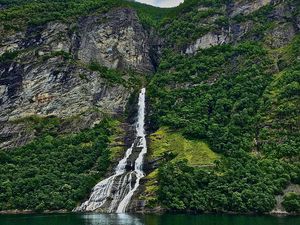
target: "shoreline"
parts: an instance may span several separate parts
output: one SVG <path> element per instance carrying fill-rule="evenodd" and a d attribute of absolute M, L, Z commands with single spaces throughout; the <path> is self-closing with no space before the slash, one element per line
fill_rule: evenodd
<path fill-rule="evenodd" d="M 130 214 L 135 214 L 140 215 L 144 214 L 147 215 L 147 214 L 151 215 L 174 214 L 179 214 L 177 215 L 184 214 L 199 215 L 203 214 L 203 215 L 207 214 L 214 215 L 229 215 L 250 216 L 272 216 L 277 217 L 296 216 L 300 216 L 300 213 L 295 213 L 281 212 L 272 212 L 260 214 L 256 213 L 247 213 L 227 212 L 220 213 L 206 212 L 202 213 L 188 212 L 180 212 L 164 211 L 160 212 L 142 211 L 144 212 L 138 211 L 140 212 L 127 212 Z M 79 212 L 75 212 L 70 211 L 66 210 L 48 210 L 41 212 L 37 212 L 33 210 L 3 210 L 1 211 L 0 212 L 0 216 L 3 215 L 26 215 L 43 214 L 47 215 L 48 214 L 62 214 L 71 213 L 78 214 Z M 96 212 L 81 212 L 79 213 L 94 213 L 98 213 Z"/>
<path fill-rule="evenodd" d="M 1 212 L 0 210 L 0 215 L 22 215 L 39 214 L 58 214 L 71 213 L 71 211 L 65 210 L 46 210 L 42 212 L 38 212 L 33 210 L 2 210 Z"/>

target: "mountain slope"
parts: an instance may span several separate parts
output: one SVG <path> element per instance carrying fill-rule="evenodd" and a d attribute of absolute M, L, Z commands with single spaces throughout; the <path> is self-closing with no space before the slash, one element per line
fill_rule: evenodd
<path fill-rule="evenodd" d="M 272 211 L 277 204 L 290 212 L 299 212 L 300 156 L 299 80 L 300 66 L 300 3 L 296 0 L 187 0 L 175 9 L 162 9 L 126 1 L 95 0 L 57 1 L 39 0 L 9 1 L 1 0 L 0 23 L 1 42 L 0 47 L 0 130 L 1 162 L 1 209 L 70 209 L 87 197 L 91 187 L 109 171 L 109 163 L 101 163 L 101 169 L 95 165 L 108 159 L 112 167 L 122 150 L 119 141 L 124 142 L 124 129 L 116 143 L 109 143 L 116 134 L 116 119 L 125 124 L 127 116 L 132 123 L 136 100 L 136 91 L 142 84 L 147 86 L 148 112 L 149 143 L 150 152 L 146 169 L 149 174 L 131 205 L 130 210 L 146 210 L 161 209 L 175 211 L 264 213 Z M 49 171 L 35 160 L 48 157 L 47 168 L 57 167 L 52 156 L 58 154 L 56 148 L 64 150 L 68 163 L 63 163 L 61 170 L 55 169 L 55 176 L 49 176 L 54 185 L 55 193 L 39 191 L 48 185 L 43 183 L 29 190 L 31 194 L 39 193 L 40 197 L 28 204 L 30 195 L 26 195 L 11 182 L 16 178 L 27 187 L 38 177 L 48 176 Z M 87 178 L 79 191 L 72 180 L 75 176 Z M 98 160 L 90 160 L 85 167 L 74 169 L 86 156 L 89 160 L 95 154 Z M 25 150 L 31 153 L 25 161 L 19 159 Z M 14 178 L 4 171 L 19 171 Z M 114 122 L 105 122 L 107 117 L 115 117 Z M 99 139 L 90 140 L 95 133 L 100 134 Z M 14 199 L 11 193 L 18 193 L 20 198 Z M 22 173 L 23 169 L 31 171 L 32 177 L 27 173 Z M 58 175 L 62 169 L 66 174 L 62 177 Z M 76 159 L 69 156 L 76 150 Z M 56 202 L 48 201 L 55 195 Z M 94 150 L 95 145 L 99 147 L 99 152 Z M 39 201 L 44 204 L 34 207 Z M 95 168 L 100 172 L 94 176 Z M 99 125 L 93 126 L 103 120 Z"/>
<path fill-rule="evenodd" d="M 175 210 L 189 210 L 211 212 L 270 212 L 275 206 L 275 196 L 280 194 L 291 183 L 299 184 L 299 158 L 300 154 L 299 129 L 299 51 L 298 45 L 299 37 L 299 2 L 293 1 L 186 1 L 176 18 L 167 20 L 160 29 L 167 41 L 167 46 L 161 59 L 160 67 L 150 83 L 151 116 L 150 120 L 154 127 L 168 126 L 188 138 L 206 141 L 214 151 L 221 153 L 223 157 L 216 165 L 214 169 L 189 168 L 186 164 L 168 163 L 161 167 L 158 174 L 159 187 L 157 200 L 167 208 Z M 296 205 L 292 211 L 299 211 Z"/>
<path fill-rule="evenodd" d="M 0 13 L 1 22 L 0 69 L 0 137 L 1 169 L 0 187 L 1 191 L 0 210 L 49 210 L 72 209 L 88 195 L 94 185 L 107 174 L 126 146 L 125 139 L 125 130 L 129 132 L 130 128 L 127 122 L 127 116 L 132 116 L 135 110 L 135 93 L 143 81 L 155 70 L 157 57 L 158 39 L 144 28 L 135 10 L 116 1 L 21 1 L 4 6 Z M 121 129 L 120 134 L 116 133 L 117 126 Z"/>

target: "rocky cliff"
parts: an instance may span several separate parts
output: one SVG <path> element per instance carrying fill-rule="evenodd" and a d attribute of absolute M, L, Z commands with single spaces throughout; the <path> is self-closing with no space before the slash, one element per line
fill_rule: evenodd
<path fill-rule="evenodd" d="M 256 0 L 254 1 L 232 1 L 228 4 L 224 4 L 221 8 L 212 12 L 210 16 L 201 21 L 199 25 L 203 27 L 209 26 L 208 32 L 206 32 L 202 35 L 193 43 L 186 48 L 185 53 L 192 54 L 201 49 L 205 49 L 214 46 L 223 44 L 234 43 L 247 39 L 256 40 L 260 39 L 263 32 L 257 33 L 258 29 L 258 21 L 254 19 L 253 15 L 262 13 L 268 16 L 273 22 L 268 32 L 268 38 L 267 43 L 272 47 L 280 47 L 290 42 L 295 35 L 299 30 L 299 17 L 295 16 L 297 13 L 297 8 L 292 4 L 287 3 L 286 1 L 270 0 Z M 199 5 L 198 11 L 207 13 L 212 10 Z"/>
<path fill-rule="evenodd" d="M 152 55 L 157 47 L 155 39 L 141 24 L 134 10 L 127 8 L 119 8 L 103 14 L 81 17 L 75 23 L 52 22 L 39 26 L 30 26 L 25 31 L 17 32 L 1 37 L 0 44 L 0 53 L 1 57 L 0 66 L 0 147 L 10 148 L 24 144 L 34 136 L 19 123 L 20 119 L 35 115 L 44 117 L 51 116 L 68 118 L 85 113 L 94 109 L 109 114 L 123 114 L 129 97 L 135 85 L 129 82 L 130 76 L 124 71 L 120 82 L 111 82 L 102 72 L 91 70 L 89 66 L 92 63 L 112 69 L 116 69 L 125 71 L 132 70 L 139 74 L 141 79 L 155 70 L 156 60 Z M 81 123 L 82 128 L 89 127 L 94 121 Z"/>

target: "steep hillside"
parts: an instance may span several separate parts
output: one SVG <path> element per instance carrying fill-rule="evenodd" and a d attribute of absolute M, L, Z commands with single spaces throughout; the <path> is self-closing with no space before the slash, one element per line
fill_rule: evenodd
<path fill-rule="evenodd" d="M 178 15 L 167 20 L 162 24 L 160 32 L 165 38 L 166 44 L 158 71 L 150 82 L 149 89 L 151 112 L 150 120 L 155 128 L 165 126 L 183 134 L 187 139 L 199 139 L 208 143 L 211 149 L 223 155 L 214 169 L 205 169 L 189 167 L 185 162 L 164 164 L 159 170 L 158 177 L 159 185 L 157 202 L 172 210 L 190 210 L 202 212 L 269 212 L 275 207 L 275 195 L 281 195 L 283 190 L 291 183 L 299 184 L 300 129 L 299 94 L 299 39 L 299 1 L 273 1 L 186 1 L 177 11 Z M 294 196 L 294 208 L 286 210 L 299 212 L 299 193 Z"/>
<path fill-rule="evenodd" d="M 0 186 L 0 210 L 17 209 L 49 210 L 71 209 L 86 198 L 96 182 L 103 178 L 121 155 L 131 133 L 127 121 L 132 122 L 136 107 L 137 91 L 142 85 L 147 86 L 148 109 L 149 151 L 146 170 L 148 175 L 131 206 L 132 210 L 162 210 L 179 211 L 261 213 L 279 210 L 300 213 L 299 189 L 300 179 L 300 79 L 300 3 L 296 0 L 187 0 L 177 8 L 161 9 L 132 2 L 117 0 L 68 0 L 64 1 L 32 0 L 9 1 L 0 0 Z"/>
<path fill-rule="evenodd" d="M 145 28 L 134 9 L 121 1 L 1 1 L 0 22 L 1 37 L 0 44 L 0 157 L 1 164 L 0 189 L 0 210 L 25 209 L 41 211 L 46 210 L 72 209 L 88 195 L 94 185 L 108 173 L 126 146 L 124 142 L 128 139 L 130 127 L 127 123 L 127 117 L 132 116 L 135 110 L 135 94 L 147 77 L 156 70 L 159 40 L 150 30 Z M 144 10 L 143 6 L 137 5 L 141 12 Z"/>
<path fill-rule="evenodd" d="M 38 11 L 30 17 L 24 13 L 24 21 L 30 19 L 28 26 L 24 24 L 22 29 L 17 31 L 3 27 L 5 35 L 1 39 L 0 55 L 1 71 L 0 89 L 1 97 L 1 105 L 0 120 L 2 124 L 0 133 L 3 140 L 0 146 L 5 147 L 11 147 L 26 143 L 33 136 L 28 132 L 22 132 L 22 125 L 13 121 L 33 115 L 62 117 L 64 118 L 76 116 L 95 109 L 107 114 L 123 114 L 129 97 L 132 92 L 147 75 L 155 70 L 158 40 L 145 29 L 139 21 L 136 12 L 129 8 L 118 8 L 105 12 L 105 5 L 110 4 L 105 1 L 97 14 L 72 19 L 67 23 L 55 18 L 54 12 L 50 13 L 49 19 L 56 19 L 51 22 L 39 25 L 31 25 L 33 18 L 42 16 Z M 6 20 L 11 12 L 13 19 L 8 22 L 4 20 L 5 25 L 11 23 L 21 25 L 20 19 L 26 8 L 35 9 L 31 5 L 37 2 L 25 4 L 22 9 L 17 10 L 17 6 L 8 9 L 1 13 Z M 93 123 L 93 119 L 86 124 L 82 124 L 82 128 L 87 128 Z M 61 3 L 46 3 L 58 8 Z M 44 8 L 43 3 L 39 3 L 37 7 Z M 20 132 L 25 134 L 20 137 Z M 54 8 L 56 13 L 59 9 Z"/>

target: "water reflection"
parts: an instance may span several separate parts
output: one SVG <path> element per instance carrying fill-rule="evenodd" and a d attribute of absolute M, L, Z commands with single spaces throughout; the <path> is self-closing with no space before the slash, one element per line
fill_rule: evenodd
<path fill-rule="evenodd" d="M 257 216 L 227 215 L 188 215 L 190 214 L 176 215 L 169 214 L 161 215 L 141 215 L 119 214 L 98 214 L 94 213 L 88 214 L 63 214 L 23 215 L 0 215 L 0 225 L 300 225 L 300 216 L 290 217 Z"/>
<path fill-rule="evenodd" d="M 118 224 L 125 225 L 142 225 L 144 224 L 139 217 L 133 215 L 127 214 L 86 214 L 81 216 L 84 221 L 85 221 L 85 225 L 120 225 Z"/>

